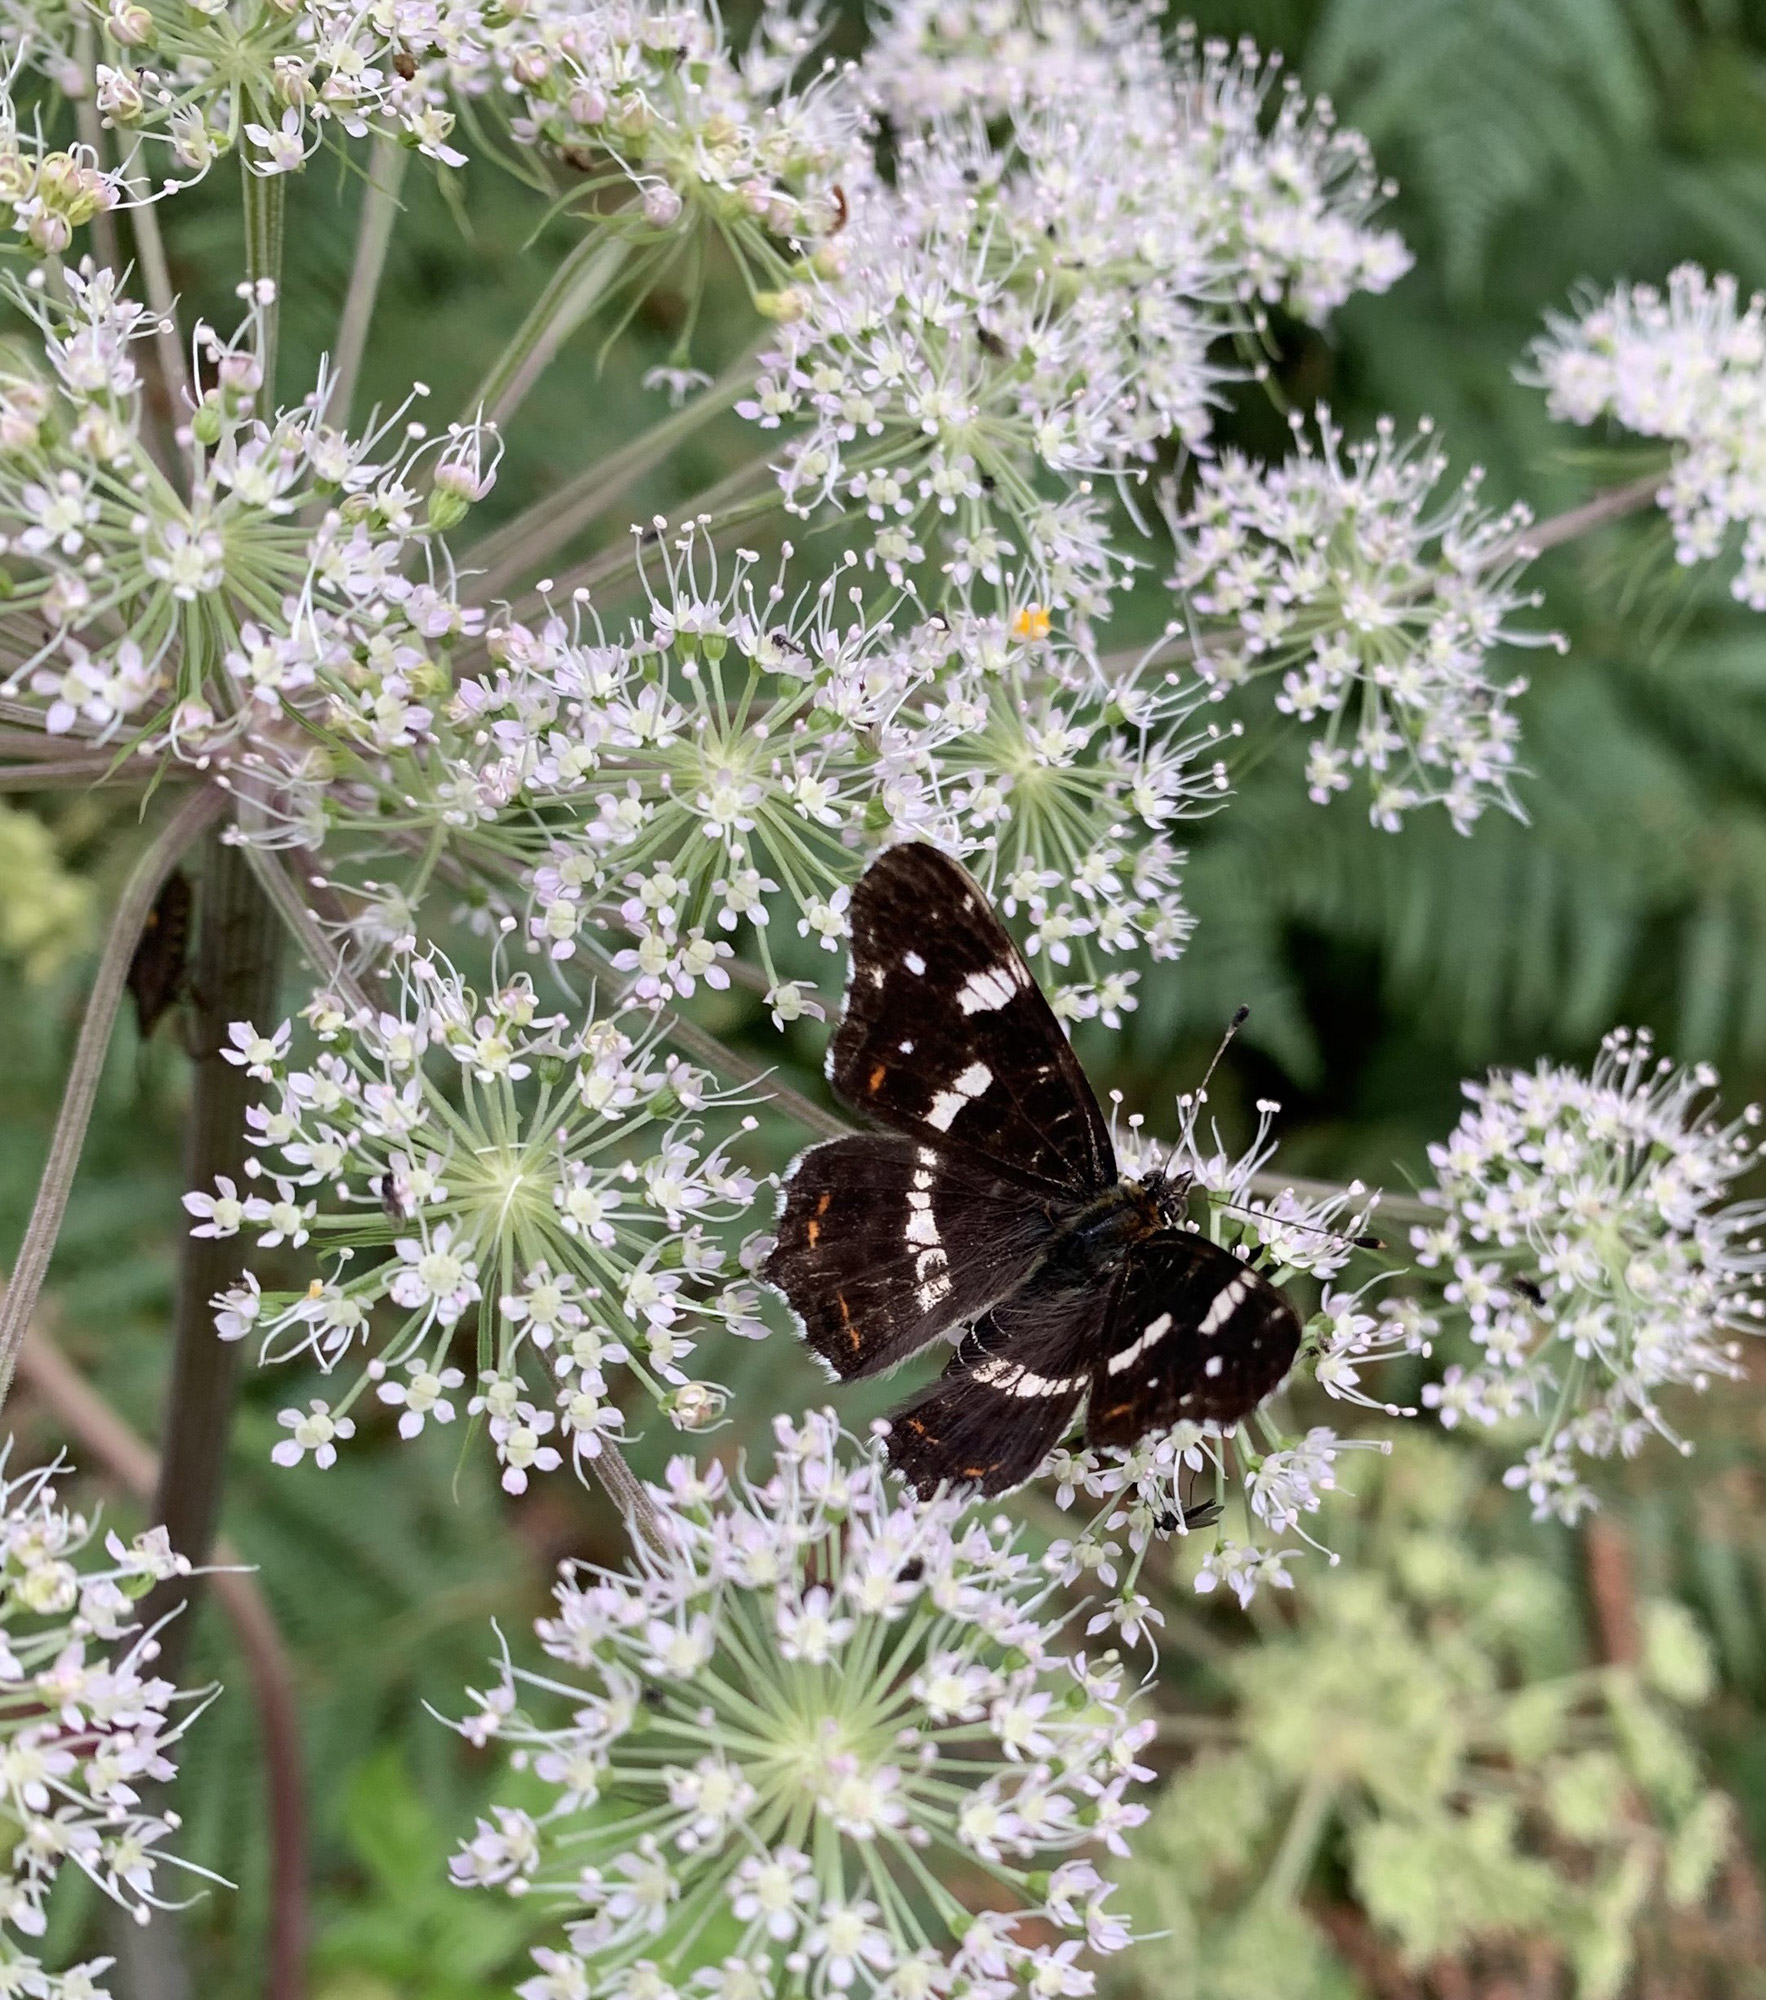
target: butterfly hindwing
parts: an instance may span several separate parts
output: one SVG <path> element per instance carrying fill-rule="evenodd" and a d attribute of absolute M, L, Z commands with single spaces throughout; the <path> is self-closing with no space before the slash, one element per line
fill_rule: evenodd
<path fill-rule="evenodd" d="M 1079 1281 L 1067 1270 L 1045 1265 L 1024 1287 L 979 1318 L 938 1383 L 892 1415 L 887 1451 L 893 1464 L 924 1498 L 944 1482 L 994 1497 L 1030 1480 L 1070 1426 L 1091 1375 L 1091 1360 L 1114 1309 L 1120 1276 L 1101 1284 Z"/>
<path fill-rule="evenodd" d="M 888 850 L 874 862 L 854 891 L 851 907 L 852 967 L 844 1014 L 829 1051 L 829 1079 L 843 1100 L 882 1123 L 943 1148 L 987 1161 L 1010 1178 L 1092 1193 L 1112 1185 L 1117 1173 L 1108 1127 L 1064 1031 L 985 894 L 960 866 L 927 844 L 909 843 Z"/>
<path fill-rule="evenodd" d="M 1282 1292 L 1226 1250 L 1203 1238 L 1172 1230 L 1156 1235 L 1130 1247 L 1102 1351 L 1094 1355 L 1085 1440 L 1093 1447 L 1131 1447 L 1143 1437 L 1185 1420 L 1232 1424 L 1250 1413 L 1288 1375 L 1303 1336 L 1299 1318 Z"/>
<path fill-rule="evenodd" d="M 955 1326 L 965 1325 L 1023 1282 L 1053 1227 L 1021 1188 L 1003 1183 L 973 1162 L 891 1134 L 860 1134 L 815 1146 L 799 1157 L 785 1184 L 774 1246 L 762 1270 L 766 1280 L 783 1292 L 802 1323 L 806 1342 L 844 1379 L 885 1372 Z"/>

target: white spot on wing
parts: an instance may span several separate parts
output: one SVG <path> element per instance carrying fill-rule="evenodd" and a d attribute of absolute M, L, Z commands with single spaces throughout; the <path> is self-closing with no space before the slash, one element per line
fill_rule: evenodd
<path fill-rule="evenodd" d="M 1198 1327 L 1198 1334 L 1205 1339 L 1214 1336 L 1232 1315 L 1251 1288 L 1251 1278 L 1245 1274 L 1232 1279 L 1213 1300 Z"/>
<path fill-rule="evenodd" d="M 1166 1311 L 1147 1324 L 1139 1338 L 1128 1347 L 1111 1357 L 1107 1365 L 1107 1372 L 1113 1375 L 1123 1372 L 1132 1366 L 1146 1348 L 1162 1338 L 1172 1325 L 1172 1314 Z"/>
<path fill-rule="evenodd" d="M 929 1207 L 914 1209 L 910 1212 L 904 1232 L 905 1240 L 910 1243 L 937 1246 L 941 1240 L 935 1219 Z"/>
<path fill-rule="evenodd" d="M 983 1063 L 975 1062 L 956 1078 L 951 1089 L 937 1094 L 932 1105 L 924 1115 L 926 1123 L 941 1131 L 947 1131 L 967 1103 L 980 1097 L 994 1080 L 992 1071 Z"/>
<path fill-rule="evenodd" d="M 919 1285 L 915 1295 L 921 1312 L 929 1312 L 946 1298 L 952 1290 L 952 1282 L 947 1275 L 941 1275 Z M 939 1254 L 930 1252 L 925 1255 Z"/>
<path fill-rule="evenodd" d="M 994 1358 L 978 1363 L 971 1372 L 976 1381 L 1001 1387 L 1007 1394 L 1017 1398 L 1042 1398 L 1068 1393 L 1079 1386 L 1081 1377 L 1051 1378 L 1040 1376 L 1005 1358 Z"/>
<path fill-rule="evenodd" d="M 918 976 L 923 975 L 926 969 L 926 962 L 917 952 L 910 950 L 904 954 L 903 962 L 909 971 Z"/>
<path fill-rule="evenodd" d="M 1223 1357 L 1217 1354 L 1209 1357 L 1205 1364 L 1204 1373 L 1210 1378 L 1216 1377 L 1221 1373 L 1223 1366 Z"/>
<path fill-rule="evenodd" d="M 1013 973 L 1015 968 L 1008 964 L 988 968 L 970 975 L 964 981 L 957 994 L 958 1004 L 964 1015 L 998 1010 L 1010 1003 L 1018 989 Z"/>
<path fill-rule="evenodd" d="M 910 1039 L 905 1039 L 898 1044 L 898 1051 L 902 1053 L 909 1053 L 913 1052 L 914 1046 L 914 1042 Z"/>

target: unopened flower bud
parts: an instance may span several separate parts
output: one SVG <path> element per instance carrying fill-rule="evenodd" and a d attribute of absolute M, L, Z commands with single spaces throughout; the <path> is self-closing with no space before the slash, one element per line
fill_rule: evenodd
<path fill-rule="evenodd" d="M 775 291 L 761 291 L 754 294 L 754 305 L 763 317 L 779 323 L 791 323 L 802 318 L 807 308 L 807 303 L 801 290 L 796 287 L 788 287 Z"/>
<path fill-rule="evenodd" d="M 26 234 L 32 244 L 46 255 L 58 255 L 67 249 L 72 237 L 72 227 L 64 216 L 45 209 L 38 212 L 30 221 Z"/>
<path fill-rule="evenodd" d="M 155 38 L 156 24 L 150 11 L 137 0 L 114 0 L 105 24 L 110 40 L 122 47 L 139 47 L 149 45 Z"/>
<path fill-rule="evenodd" d="M 313 94 L 307 65 L 300 57 L 282 56 L 275 60 L 272 79 L 272 94 L 279 103 L 297 109 L 306 106 Z"/>
<path fill-rule="evenodd" d="M 671 227 L 679 220 L 683 206 L 681 196 L 668 184 L 659 182 L 646 188 L 643 198 L 643 209 L 646 220 L 653 226 L 661 228 Z"/>

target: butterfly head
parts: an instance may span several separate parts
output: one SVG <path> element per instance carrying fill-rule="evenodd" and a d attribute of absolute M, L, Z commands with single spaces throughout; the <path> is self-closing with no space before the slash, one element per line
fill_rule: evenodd
<path fill-rule="evenodd" d="M 1157 1212 L 1160 1222 L 1166 1227 L 1179 1230 L 1185 1226 L 1188 1216 L 1189 1197 L 1195 1178 L 1187 1172 L 1171 1173 L 1162 1168 L 1157 1168 L 1140 1179 L 1139 1188 Z"/>

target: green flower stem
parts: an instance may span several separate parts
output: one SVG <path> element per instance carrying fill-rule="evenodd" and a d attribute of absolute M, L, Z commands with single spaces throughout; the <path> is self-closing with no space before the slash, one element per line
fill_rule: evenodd
<path fill-rule="evenodd" d="M 1308 1775 L 1259 1893 L 1263 1899 L 1276 1904 L 1294 1904 L 1306 1883 L 1338 1797 L 1342 1782 L 1335 1772 L 1317 1769 Z"/>
<path fill-rule="evenodd" d="M 36 791 L 64 787 L 71 784 L 87 787 L 105 785 L 144 786 L 154 774 L 145 769 L 126 765 L 119 771 L 114 755 L 99 755 L 90 757 L 40 761 L 0 770 L 0 792 Z"/>
<path fill-rule="evenodd" d="M 0 1311 L 0 1404 L 10 1387 L 21 1346 L 43 1284 L 64 1215 L 131 959 L 161 886 L 190 842 L 226 809 L 222 793 L 205 787 L 187 797 L 144 853 L 127 880 L 102 949 L 38 1191 Z"/>
<path fill-rule="evenodd" d="M 222 1539 L 214 1550 L 219 1569 L 211 1584 L 229 1623 L 252 1684 L 263 1739 L 271 1853 L 271 1906 L 265 2000 L 301 2000 L 309 1923 L 306 1851 L 307 1810 L 294 1665 L 257 1577 L 242 1569 L 239 1554 Z M 20 1376 L 34 1395 L 48 1407 L 82 1451 L 145 1505 L 151 1500 L 160 1477 L 157 1456 L 38 1329 L 26 1341 L 19 1362 Z"/>
<path fill-rule="evenodd" d="M 138 267 L 147 300 L 158 322 L 153 339 L 163 401 L 157 413 L 164 438 L 168 440 L 188 411 L 191 398 L 188 372 L 163 240 L 150 186 L 143 190 L 143 200 L 130 211 Z M 162 468 L 180 465 L 182 456 L 173 449 L 163 455 Z"/>
<path fill-rule="evenodd" d="M 622 235 L 588 232 L 562 262 L 524 322 L 470 399 L 464 415 L 469 421 L 481 415 L 500 426 L 508 422 L 570 334 L 591 314 L 619 277 L 633 247 Z"/>
<path fill-rule="evenodd" d="M 332 374 L 325 413 L 332 425 L 347 429 L 353 397 L 395 221 L 400 209 L 399 192 L 410 150 L 393 137 L 378 133 L 372 143 L 350 279 L 332 356 Z"/>
<path fill-rule="evenodd" d="M 756 357 L 752 348 L 699 396 L 528 509 L 465 553 L 462 566 L 483 572 L 470 580 L 467 601 L 487 602 L 532 571 L 604 512 L 699 428 L 730 406 L 756 379 Z"/>
<path fill-rule="evenodd" d="M 279 937 L 276 914 L 244 849 L 220 834 L 209 842 L 200 888 L 190 1016 L 193 1074 L 183 1167 L 185 1188 L 210 1189 L 221 1174 L 243 1185 L 249 1141 L 244 1115 L 258 1088 L 243 1068 L 222 1055 L 231 1022 L 274 1020 Z M 174 1312 L 174 1341 L 153 1518 L 167 1527 L 173 1548 L 199 1566 L 207 1561 L 213 1546 L 225 1465 L 239 1349 L 217 1338 L 210 1300 L 238 1276 L 239 1246 L 232 1240 L 184 1236 Z M 181 1609 L 162 1634 L 159 1671 L 177 1680 L 189 1648 L 200 1579 L 173 1577 L 149 1594 L 142 1611 L 147 1623 Z"/>
<path fill-rule="evenodd" d="M 260 406 L 264 411 L 274 411 L 280 304 L 280 287 L 285 236 L 287 175 L 279 173 L 266 175 L 253 172 L 247 147 L 241 153 L 245 256 L 247 277 L 254 283 L 268 278 L 277 288 L 277 296 L 263 311 L 260 357 L 263 376 Z"/>

